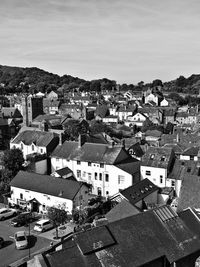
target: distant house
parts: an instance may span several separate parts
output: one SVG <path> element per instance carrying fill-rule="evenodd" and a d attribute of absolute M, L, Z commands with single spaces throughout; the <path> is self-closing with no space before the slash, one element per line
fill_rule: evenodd
<path fill-rule="evenodd" d="M 164 98 L 160 103 L 160 106 L 168 106 L 169 104 L 168 100 Z"/>
<path fill-rule="evenodd" d="M 57 208 L 63 208 L 70 214 L 72 213 L 73 207 L 82 205 L 83 204 L 87 204 L 88 200 L 88 188 L 85 184 L 72 180 L 54 177 L 52 176 L 37 174 L 36 173 L 20 171 L 13 179 L 10 184 L 11 188 L 11 196 L 9 199 L 9 203 L 12 205 L 18 205 L 21 207 L 26 208 L 30 210 L 42 213 L 47 213 L 47 208 L 53 206 Z"/>
<path fill-rule="evenodd" d="M 84 118 L 85 114 L 84 108 L 80 105 L 74 104 L 69 104 L 63 103 L 59 108 L 59 114 L 64 116 L 65 115 L 69 115 L 72 117 L 70 118 L 77 119 Z"/>
<path fill-rule="evenodd" d="M 26 159 L 28 155 L 35 154 L 35 153 L 40 154 L 44 154 L 49 155 L 59 143 L 59 139 L 58 135 L 54 134 L 54 133 L 38 131 L 25 130 L 25 131 L 19 133 L 15 138 L 11 140 L 10 145 L 10 149 L 17 148 L 19 148 L 23 153 L 24 158 Z"/>
<path fill-rule="evenodd" d="M 196 147 L 191 147 L 184 150 L 180 155 L 180 160 L 189 160 L 198 161 L 199 152 L 200 150 L 200 146 L 194 146 Z"/>
<path fill-rule="evenodd" d="M 52 90 L 51 92 L 46 95 L 46 98 L 50 100 L 57 100 L 58 98 L 58 94 Z"/>
<path fill-rule="evenodd" d="M 118 122 L 118 116 L 110 115 L 105 117 L 101 120 L 105 123 L 109 123 L 107 124 L 113 123 L 117 124 Z"/>
<path fill-rule="evenodd" d="M 5 119 L 11 119 L 17 124 L 21 123 L 23 120 L 22 114 L 21 113 L 17 108 L 7 107 L 2 107 L 1 112 L 2 117 Z"/>
<path fill-rule="evenodd" d="M 126 119 L 125 123 L 127 126 L 127 123 L 129 127 L 130 123 L 132 125 L 136 125 L 138 127 L 142 127 L 147 118 L 147 116 L 142 113 L 138 112 L 137 113 L 131 116 L 129 115 Z"/>
<path fill-rule="evenodd" d="M 56 100 L 58 99 L 53 99 L 43 98 L 43 110 L 45 114 L 58 114 L 59 111 L 60 101 Z"/>

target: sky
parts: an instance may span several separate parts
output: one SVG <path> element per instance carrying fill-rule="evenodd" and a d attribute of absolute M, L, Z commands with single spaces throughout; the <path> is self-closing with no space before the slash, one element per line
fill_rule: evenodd
<path fill-rule="evenodd" d="M 182 75 L 187 77 L 194 73 L 200 73 L 200 0 L 74 0 L 0 0 L 0 65 L 31 67 L 38 67 L 47 71 L 61 75 L 67 74 L 88 80 L 106 78 L 122 83 L 131 83 L 135 84 L 140 81 L 151 82 L 155 79 L 166 81 L 172 80 Z"/>

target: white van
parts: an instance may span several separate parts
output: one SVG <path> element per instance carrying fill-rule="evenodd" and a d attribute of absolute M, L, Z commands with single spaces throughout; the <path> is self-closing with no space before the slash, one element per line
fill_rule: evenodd
<path fill-rule="evenodd" d="M 48 219 L 42 219 L 37 222 L 36 223 L 34 227 L 34 230 L 39 232 L 43 232 L 48 230 L 52 228 L 53 228 L 53 226 L 52 222 Z"/>

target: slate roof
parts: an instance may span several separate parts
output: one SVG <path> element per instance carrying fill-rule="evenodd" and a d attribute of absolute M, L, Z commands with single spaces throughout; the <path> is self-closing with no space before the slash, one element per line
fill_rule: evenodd
<path fill-rule="evenodd" d="M 72 240 L 63 244 L 65 249 L 47 255 L 46 259 L 49 265 L 58 267 L 65 266 L 69 266 L 73 267 L 78 266 L 109 266 L 132 267 L 142 266 L 154 260 L 165 256 L 170 263 L 171 263 L 188 256 L 197 251 L 199 251 L 200 241 L 197 236 L 189 226 L 168 207 L 166 206 L 160 209 L 143 212 L 108 224 L 109 225 L 92 228 L 84 232 L 77 233 Z M 167 219 L 164 221 L 162 213 L 167 212 Z"/>
<path fill-rule="evenodd" d="M 113 222 L 130 216 L 140 213 L 138 209 L 128 202 L 127 200 L 123 199 L 123 200 L 114 206 L 105 216 L 108 220 L 109 222 Z"/>
<path fill-rule="evenodd" d="M 1 111 L 4 115 L 5 118 L 12 118 L 10 117 L 17 118 L 22 118 L 22 114 L 20 112 L 17 108 L 9 107 L 2 107 Z"/>
<path fill-rule="evenodd" d="M 185 173 L 182 183 L 180 191 L 180 194 L 178 199 L 178 203 L 177 210 L 180 211 L 189 207 L 199 209 L 200 207 L 200 199 L 199 195 L 200 189 L 200 176 L 188 174 L 189 173 Z"/>
<path fill-rule="evenodd" d="M 44 97 L 43 101 L 43 105 L 44 109 L 46 107 L 59 107 L 60 103 L 61 102 L 57 100 L 45 99 Z"/>
<path fill-rule="evenodd" d="M 119 159 L 119 156 L 122 156 L 122 158 L 128 158 L 129 156 L 125 150 L 124 150 L 120 147 L 110 147 L 106 144 L 90 143 L 85 143 L 80 147 L 79 148 L 78 142 L 70 141 L 66 141 L 61 145 L 63 146 L 58 145 L 52 154 L 52 157 L 63 158 L 70 160 L 77 160 L 87 162 L 94 162 L 111 164 L 118 163 Z"/>
<path fill-rule="evenodd" d="M 197 175 L 198 175 L 199 170 L 198 166 L 198 162 L 194 161 L 186 160 L 188 161 L 176 159 L 172 169 L 168 176 L 170 178 L 176 180 L 183 180 L 184 176 L 188 174 Z"/>
<path fill-rule="evenodd" d="M 67 167 L 64 167 L 64 168 L 56 170 L 55 172 L 62 177 L 69 174 L 73 173 L 71 169 Z"/>
<path fill-rule="evenodd" d="M 200 148 L 199 146 L 195 147 L 191 147 L 186 149 L 182 154 L 182 155 L 187 156 L 197 156 L 198 154 L 198 152 Z"/>
<path fill-rule="evenodd" d="M 148 149 L 147 151 L 142 158 L 142 162 L 141 165 L 144 166 L 148 166 L 162 168 L 167 168 L 168 166 L 170 157 L 173 152 L 174 151 L 170 148 L 158 147 L 148 147 Z"/>
<path fill-rule="evenodd" d="M 58 136 L 56 134 L 48 132 L 36 131 L 29 130 L 25 130 L 25 131 L 19 133 L 11 142 L 13 144 L 19 144 L 22 142 L 26 145 L 31 145 L 33 142 L 36 146 L 40 146 L 44 147 L 48 146 L 48 145 L 54 138 L 58 138 Z"/>
<path fill-rule="evenodd" d="M 138 172 L 139 174 L 140 170 L 140 161 L 131 157 L 129 158 L 128 158 L 115 165 L 116 167 L 128 173 L 133 175 L 133 174 Z"/>
<path fill-rule="evenodd" d="M 107 105 L 98 105 L 96 109 L 96 116 L 100 116 L 102 118 L 106 117 L 106 116 L 108 113 L 108 109 Z"/>
<path fill-rule="evenodd" d="M 74 200 L 73 199 L 79 190 L 82 184 L 78 182 L 73 180 L 65 179 L 61 178 L 57 178 L 53 176 L 37 174 L 32 172 L 19 171 L 18 173 L 13 179 L 10 184 L 10 186 L 41 193 L 66 199 Z"/>
<path fill-rule="evenodd" d="M 133 205 L 137 203 L 141 200 L 145 198 L 149 195 L 153 193 L 154 192 L 159 190 L 159 188 L 155 185 L 148 179 L 147 178 L 145 179 L 140 181 L 125 189 L 120 192 L 129 202 Z"/>

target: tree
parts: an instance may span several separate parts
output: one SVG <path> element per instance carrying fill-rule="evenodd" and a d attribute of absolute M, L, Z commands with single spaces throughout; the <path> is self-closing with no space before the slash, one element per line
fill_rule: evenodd
<path fill-rule="evenodd" d="M 24 160 L 22 151 L 19 149 L 12 149 L 10 150 L 5 150 L 3 156 L 2 160 L 4 165 L 5 169 L 6 170 L 11 172 L 11 177 L 13 178 L 18 172 L 18 171 L 23 169 L 23 166 Z"/>
<path fill-rule="evenodd" d="M 54 226 L 55 228 L 56 226 L 56 239 L 60 238 L 58 236 L 58 226 L 61 224 L 65 223 L 68 217 L 67 211 L 65 211 L 65 209 L 61 207 L 61 208 L 52 207 L 48 207 L 47 210 L 47 215 L 48 217 L 52 222 Z"/>
<path fill-rule="evenodd" d="M 153 80 L 152 85 L 152 87 L 163 86 L 163 84 L 161 80 L 159 79 L 155 79 L 157 80 Z"/>
<path fill-rule="evenodd" d="M 64 125 L 64 132 L 67 139 L 71 140 L 75 140 L 80 134 L 84 134 L 87 133 L 89 126 L 88 124 L 83 122 L 79 122 L 78 120 L 70 119 L 72 120 L 68 120 Z"/>

